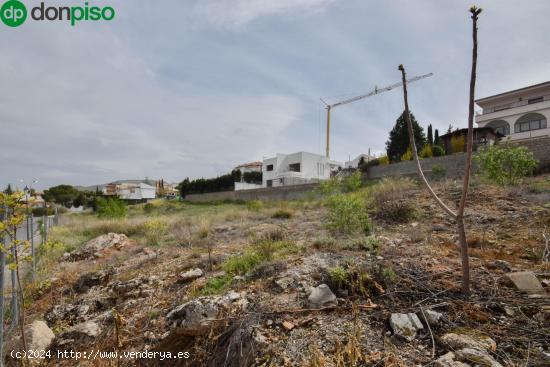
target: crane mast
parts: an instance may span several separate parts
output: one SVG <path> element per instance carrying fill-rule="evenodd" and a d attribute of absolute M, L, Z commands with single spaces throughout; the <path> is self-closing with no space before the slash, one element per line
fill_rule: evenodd
<path fill-rule="evenodd" d="M 403 85 L 402 81 L 388 86 L 381 88 L 375 87 L 375 89 L 369 93 L 353 97 L 331 104 L 327 103 L 321 98 L 322 103 L 325 104 L 327 112 L 326 139 L 326 157 L 329 158 L 330 148 L 330 134 L 331 112 L 333 108 L 351 103 L 394 89 Z M 429 73 L 427 74 L 418 76 L 408 79 L 406 83 L 412 83 L 425 78 L 429 77 L 433 75 L 433 73 Z"/>

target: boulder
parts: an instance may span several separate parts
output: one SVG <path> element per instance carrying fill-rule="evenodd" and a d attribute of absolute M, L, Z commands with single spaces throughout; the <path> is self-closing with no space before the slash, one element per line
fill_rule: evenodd
<path fill-rule="evenodd" d="M 245 310 L 248 306 L 248 302 L 244 296 L 234 291 L 231 291 L 222 296 L 199 297 L 174 308 L 166 315 L 167 321 L 174 327 L 180 328 L 189 334 L 199 335 L 209 330 L 209 323 L 214 320 L 222 318 L 226 314 L 234 313 Z"/>
<path fill-rule="evenodd" d="M 477 366 L 496 367 L 504 367 L 484 350 L 475 349 L 471 348 L 465 348 L 455 352 L 456 358 L 461 361 L 473 363 Z"/>
<path fill-rule="evenodd" d="M 491 338 L 489 336 L 478 333 L 465 331 L 459 331 L 461 332 L 456 332 L 444 334 L 440 339 L 441 342 L 449 347 L 454 350 L 457 350 L 465 348 L 471 349 L 475 349 L 487 351 L 496 351 L 496 342 Z"/>
<path fill-rule="evenodd" d="M 180 274 L 180 277 L 179 282 L 186 283 L 190 282 L 203 276 L 203 272 L 200 268 L 196 268 L 187 271 Z"/>
<path fill-rule="evenodd" d="M 294 279 L 290 277 L 283 277 L 276 280 L 275 281 L 275 282 L 280 288 L 284 290 L 294 283 Z"/>
<path fill-rule="evenodd" d="M 25 326 L 25 337 L 28 350 L 39 351 L 44 350 L 48 350 L 55 337 L 53 332 L 44 321 L 37 320 Z M 16 335 L 11 340 L 6 342 L 6 351 L 23 349 L 22 343 L 20 335 Z"/>
<path fill-rule="evenodd" d="M 92 341 L 96 339 L 101 333 L 101 328 L 97 322 L 91 321 L 87 321 L 76 325 L 68 329 L 61 334 L 55 341 L 55 347 L 58 349 L 62 349 L 70 346 L 71 348 L 75 343 L 78 344 L 87 343 Z"/>
<path fill-rule="evenodd" d="M 449 352 L 444 355 L 443 355 L 436 360 L 434 362 L 434 366 L 437 367 L 470 367 L 470 365 L 455 360 L 455 355 L 453 352 Z"/>
<path fill-rule="evenodd" d="M 108 270 L 104 270 L 96 272 L 87 273 L 81 276 L 73 286 L 73 289 L 78 293 L 86 293 L 91 287 L 104 284 L 108 282 L 111 276 L 115 273 L 114 269 L 110 269 Z"/>
<path fill-rule="evenodd" d="M 521 292 L 529 294 L 541 294 L 545 293 L 545 291 L 534 273 L 530 271 L 520 272 L 510 273 L 506 275 L 512 282 L 517 289 Z"/>
<path fill-rule="evenodd" d="M 413 313 L 403 314 L 397 313 L 393 313 L 390 318 L 390 325 L 395 335 L 396 335 L 409 341 L 413 340 L 416 336 L 417 331 L 424 329 L 423 325 L 417 315 Z"/>
<path fill-rule="evenodd" d="M 311 293 L 308 298 L 310 308 L 322 308 L 326 307 L 335 306 L 337 303 L 336 297 L 330 289 L 328 285 L 322 284 L 312 289 Z"/>
<path fill-rule="evenodd" d="M 125 234 L 109 233 L 95 238 L 89 241 L 79 249 L 69 254 L 69 256 L 63 256 L 63 261 L 77 261 L 96 258 L 101 256 L 101 253 L 105 250 L 113 248 L 119 250 L 126 246 L 133 244 L 133 243 Z"/>

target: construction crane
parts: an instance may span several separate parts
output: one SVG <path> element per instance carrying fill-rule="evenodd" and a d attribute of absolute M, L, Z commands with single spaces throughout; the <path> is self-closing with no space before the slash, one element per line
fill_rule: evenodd
<path fill-rule="evenodd" d="M 403 85 L 402 81 L 388 86 L 381 88 L 375 87 L 373 91 L 367 94 L 362 95 L 350 98 L 336 103 L 330 104 L 326 102 L 321 98 L 322 103 L 325 104 L 327 112 L 326 141 L 326 157 L 329 158 L 330 148 L 330 128 L 331 110 L 336 107 L 348 104 L 394 89 Z M 408 79 L 407 82 L 408 84 L 431 76 L 434 74 L 432 72 L 427 74 L 418 76 Z"/>

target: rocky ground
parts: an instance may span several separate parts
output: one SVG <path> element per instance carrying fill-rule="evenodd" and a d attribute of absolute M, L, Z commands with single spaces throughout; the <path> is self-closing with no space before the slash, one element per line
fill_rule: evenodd
<path fill-rule="evenodd" d="M 460 262 L 454 225 L 423 190 L 415 189 L 411 197 L 417 209 L 416 219 L 399 224 L 375 220 L 371 244 L 361 237 L 330 234 L 325 227 L 326 208 L 319 202 L 301 203 L 293 207 L 290 218 L 277 219 L 271 210 L 260 210 L 244 216 L 227 216 L 213 223 L 206 238 L 154 247 L 119 234 L 104 235 L 63 256 L 43 287 L 29 295 L 28 320 L 35 320 L 28 338 L 33 345 L 53 350 L 189 352 L 189 358 L 165 360 L 143 358 L 114 360 L 104 359 L 78 360 L 52 358 L 42 361 L 46 365 L 64 366 L 157 365 L 202 366 L 550 366 L 550 267 L 540 259 L 544 243 L 542 233 L 550 224 L 549 190 L 539 189 L 538 182 L 548 183 L 548 177 L 541 177 L 534 184 L 512 189 L 476 184 L 472 189 L 467 209 L 468 239 L 471 250 L 472 294 L 469 299 L 462 297 Z M 264 236 L 276 236 L 288 243 L 272 260 L 263 262 L 244 274 L 228 274 L 222 265 L 229 257 L 245 253 L 253 241 Z M 457 184 L 446 182 L 436 188 L 447 202 L 457 201 L 460 194 Z"/>

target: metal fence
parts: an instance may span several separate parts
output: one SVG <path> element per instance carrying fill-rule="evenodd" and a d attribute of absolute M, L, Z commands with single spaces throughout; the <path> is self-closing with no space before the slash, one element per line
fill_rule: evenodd
<path fill-rule="evenodd" d="M 5 337 L 11 335 L 18 325 L 19 321 L 20 304 L 19 304 L 16 269 L 6 267 L 7 259 L 6 249 L 13 239 L 0 234 L 0 244 L 3 248 L 0 252 L 0 367 L 4 366 L 4 353 L 3 346 Z M 45 244 L 48 238 L 48 232 L 59 223 L 59 214 L 56 207 L 54 215 L 47 215 L 46 207 L 42 217 L 34 217 L 27 207 L 26 219 L 17 232 L 17 239 L 23 242 L 28 241 L 30 245 L 30 253 L 32 261 L 31 268 L 24 271 L 20 267 L 19 274 L 22 278 L 26 278 L 29 273 L 32 280 L 34 280 L 36 275 L 36 261 L 37 247 Z M 0 220 L 3 221 L 10 218 L 11 213 L 4 208 L 0 212 Z M 7 305 L 9 305 L 10 314 L 10 322 L 7 326 L 5 318 L 8 310 Z M 15 258 L 16 247 L 11 246 L 11 259 Z M 23 250 L 23 246 L 20 244 L 17 250 Z M 29 254 L 24 251 L 19 256 Z"/>

